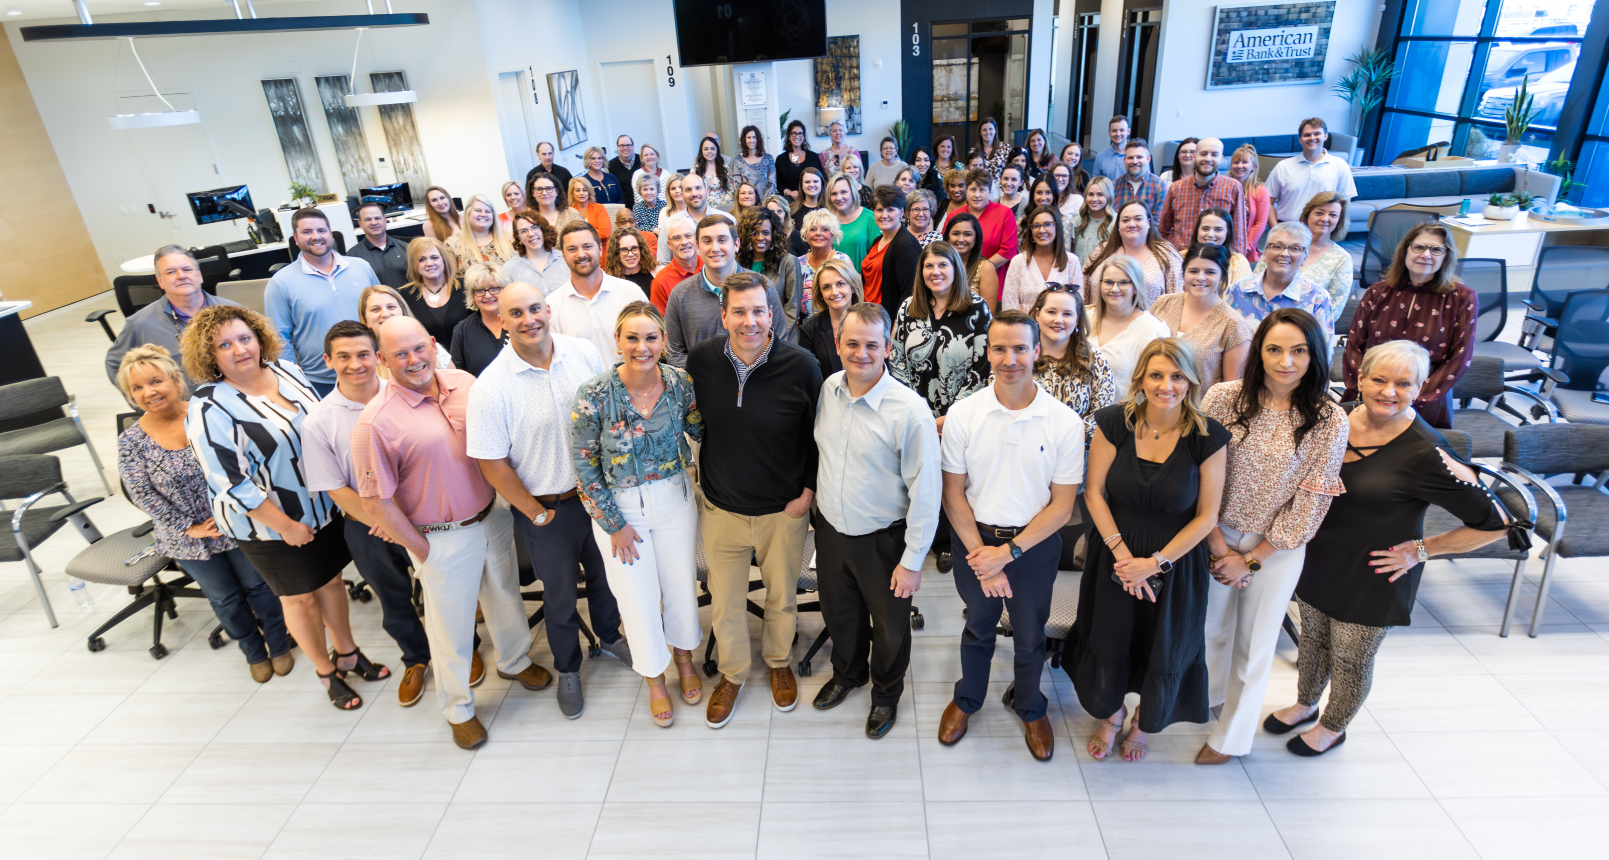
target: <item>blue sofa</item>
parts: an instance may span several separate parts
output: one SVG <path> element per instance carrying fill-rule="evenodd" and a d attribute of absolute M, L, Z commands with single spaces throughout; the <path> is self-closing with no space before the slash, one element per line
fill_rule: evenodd
<path fill-rule="evenodd" d="M 1356 235 L 1366 230 L 1369 217 L 1374 211 L 1402 203 L 1429 206 L 1455 205 L 1467 198 L 1476 202 L 1473 211 L 1478 212 L 1489 194 L 1527 191 L 1533 196 L 1554 202 L 1560 184 L 1559 177 L 1518 166 L 1498 166 L 1486 165 L 1468 168 L 1438 169 L 1389 169 L 1354 173 L 1354 180 L 1358 193 L 1348 208 L 1348 230 Z"/>

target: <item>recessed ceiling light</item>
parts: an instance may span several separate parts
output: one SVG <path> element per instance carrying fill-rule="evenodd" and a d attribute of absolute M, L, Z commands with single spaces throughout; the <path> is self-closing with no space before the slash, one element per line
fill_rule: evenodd
<path fill-rule="evenodd" d="M 148 7 L 152 7 L 161 5 L 160 0 L 146 0 L 141 5 Z"/>
<path fill-rule="evenodd" d="M 18 16 L 24 14 L 24 10 L 18 7 L 7 7 L 6 12 L 7 16 Z"/>

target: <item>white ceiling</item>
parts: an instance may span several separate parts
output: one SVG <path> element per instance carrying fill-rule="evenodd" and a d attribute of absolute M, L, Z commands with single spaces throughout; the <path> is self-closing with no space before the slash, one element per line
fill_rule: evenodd
<path fill-rule="evenodd" d="M 194 10 L 229 10 L 232 14 L 232 4 L 225 0 L 161 0 L 159 6 L 147 7 L 142 0 L 85 0 L 93 21 L 100 22 L 102 16 L 119 16 L 119 20 L 132 13 L 148 13 Z M 0 0 L 0 8 L 6 13 L 0 16 L 1 22 L 53 20 L 76 21 L 77 15 L 71 0 Z M 280 7 L 294 5 L 308 0 L 252 0 L 260 17 L 281 16 L 290 13 L 279 11 Z M 365 14 L 367 10 L 362 0 L 349 0 L 352 14 Z M 373 0 L 376 13 L 384 13 L 384 0 Z M 246 0 L 240 0 L 241 13 L 249 17 Z M 19 9 L 22 14 L 9 14 Z"/>

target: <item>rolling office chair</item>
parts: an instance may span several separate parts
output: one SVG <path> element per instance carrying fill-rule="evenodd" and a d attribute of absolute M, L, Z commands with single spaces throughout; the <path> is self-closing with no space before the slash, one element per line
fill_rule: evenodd
<path fill-rule="evenodd" d="M 1551 341 L 1558 326 L 1558 318 L 1564 311 L 1565 305 L 1571 294 L 1585 290 L 1598 290 L 1609 288 L 1609 248 L 1571 245 L 1556 245 L 1543 248 L 1538 257 L 1530 292 L 1524 303 L 1529 309 L 1518 345 L 1528 350 L 1552 351 Z"/>
<path fill-rule="evenodd" d="M 1534 370 L 1542 366 L 1542 361 L 1533 351 L 1518 344 L 1497 340 L 1507 325 L 1510 299 L 1505 260 L 1492 258 L 1466 258 L 1458 261 L 1457 276 L 1477 295 L 1478 311 L 1476 326 L 1477 343 L 1474 348 L 1475 356 L 1490 356 L 1501 359 L 1504 373 Z"/>
<path fill-rule="evenodd" d="M 1368 229 L 1359 274 L 1360 286 L 1366 288 L 1381 279 L 1390 266 L 1398 244 L 1412 226 L 1421 222 L 1438 220 L 1440 216 L 1435 211 L 1415 209 L 1384 209 L 1372 212 L 1368 220 Z"/>
<path fill-rule="evenodd" d="M 1540 395 L 1557 409 L 1557 415 L 1572 423 L 1609 425 L 1609 403 L 1600 402 L 1599 397 L 1609 399 L 1609 389 L 1604 382 L 1605 371 L 1609 368 L 1609 304 L 1609 289 L 1577 290 L 1568 295 L 1557 318 L 1553 320 L 1553 332 L 1549 365 L 1541 371 L 1545 376 Z"/>

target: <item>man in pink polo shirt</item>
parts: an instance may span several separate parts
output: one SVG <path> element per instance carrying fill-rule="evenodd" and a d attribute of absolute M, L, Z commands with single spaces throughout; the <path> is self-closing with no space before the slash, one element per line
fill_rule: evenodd
<path fill-rule="evenodd" d="M 474 713 L 474 694 L 469 683 L 478 598 L 495 648 L 498 675 L 534 691 L 550 685 L 552 674 L 529 659 L 530 635 L 518 587 L 511 512 L 494 504 L 494 492 L 466 451 L 465 416 L 474 377 L 465 371 L 436 369 L 436 343 L 416 319 L 398 315 L 379 328 L 380 354 L 391 373 L 392 383 L 366 405 L 352 433 L 352 456 L 358 491 L 387 539 L 407 549 L 425 593 L 425 626 L 441 706 L 459 747 L 473 750 L 486 742 L 487 732 Z"/>

